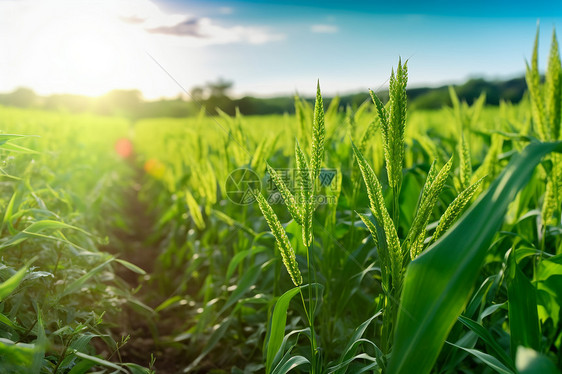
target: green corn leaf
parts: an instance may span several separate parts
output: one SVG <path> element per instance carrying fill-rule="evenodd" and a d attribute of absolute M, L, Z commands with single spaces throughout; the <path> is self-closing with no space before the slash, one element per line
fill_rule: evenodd
<path fill-rule="evenodd" d="M 83 374 L 88 372 L 92 367 L 96 366 L 96 363 L 88 360 L 84 360 L 79 362 L 75 365 L 72 368 L 68 373 L 69 374 Z"/>
<path fill-rule="evenodd" d="M 0 249 L 16 245 L 30 238 L 40 238 L 64 242 L 77 247 L 77 248 L 81 248 L 77 245 L 72 243 L 67 240 L 54 237 L 42 234 L 43 231 L 48 230 L 54 231 L 64 229 L 70 229 L 75 230 L 87 235 L 91 235 L 80 228 L 62 222 L 50 220 L 41 220 L 33 223 L 24 230 L 0 244 Z"/>
<path fill-rule="evenodd" d="M 128 261 L 120 259 L 116 259 L 115 261 L 119 263 L 131 271 L 132 271 L 135 273 L 142 275 L 146 275 L 146 271 L 141 268 L 138 266 Z"/>
<path fill-rule="evenodd" d="M 290 302 L 294 296 L 300 292 L 300 287 L 296 287 L 285 292 L 276 302 L 268 332 L 267 342 L 266 373 L 271 373 L 272 365 L 275 357 L 282 343 L 285 333 L 286 320 L 287 316 L 287 312 Z"/>
<path fill-rule="evenodd" d="M 27 137 L 25 135 L 7 134 L 0 134 L 0 147 L 1 147 L 9 141 L 15 139 Z"/>
<path fill-rule="evenodd" d="M 294 197 L 288 188 L 283 180 L 271 166 L 268 164 L 266 164 L 267 170 L 271 177 L 274 183 L 281 194 L 288 210 L 295 221 L 300 225 L 302 225 L 302 213 Z"/>
<path fill-rule="evenodd" d="M 259 265 L 255 265 L 246 271 L 239 280 L 234 290 L 228 299 L 225 304 L 221 309 L 218 314 L 220 315 L 226 311 L 230 307 L 235 303 L 239 301 L 256 283 L 260 274 L 263 274 L 268 267 L 273 263 L 273 259 L 263 264 Z"/>
<path fill-rule="evenodd" d="M 451 343 L 448 344 L 462 350 L 468 353 L 477 358 L 483 362 L 489 367 L 498 373 L 503 374 L 515 374 L 515 372 L 507 367 L 496 358 L 488 354 L 475 349 L 468 348 L 464 347 Z"/>
<path fill-rule="evenodd" d="M 535 167 L 546 154 L 555 150 L 562 151 L 562 143 L 531 143 L 520 154 L 515 156 L 485 194 L 469 209 L 455 225 L 427 250 L 410 263 L 406 271 L 394 339 L 394 344 L 388 372 L 392 374 L 399 373 L 429 373 L 433 366 L 449 332 L 466 305 L 489 246 L 495 234 L 502 224 L 507 207 L 520 189 L 526 185 Z"/>
<path fill-rule="evenodd" d="M 492 178 L 496 176 L 499 164 L 498 160 L 499 156 L 502 151 L 503 143 L 503 136 L 497 133 L 493 133 L 491 137 L 491 144 L 487 154 L 484 160 L 480 166 L 473 174 L 471 179 L 471 183 L 474 183 L 485 176 Z M 484 187 L 484 184 L 481 185 Z"/>
<path fill-rule="evenodd" d="M 36 350 L 33 357 L 32 370 L 33 373 L 40 373 L 43 365 L 44 358 L 47 345 L 47 339 L 40 310 L 38 308 L 37 313 L 37 339 L 35 343 Z"/>
<path fill-rule="evenodd" d="M 233 275 L 236 268 L 243 260 L 249 256 L 258 254 L 268 249 L 264 247 L 255 247 L 250 249 L 241 251 L 234 256 L 231 260 L 228 266 L 227 271 L 225 278 L 228 282 Z"/>
<path fill-rule="evenodd" d="M 273 370 L 272 374 L 285 374 L 291 371 L 295 368 L 306 364 L 310 364 L 309 360 L 302 356 L 294 356 L 286 358 L 288 360 L 284 360 Z"/>
<path fill-rule="evenodd" d="M 198 365 L 213 349 L 217 344 L 224 336 L 227 331 L 230 331 L 230 326 L 234 321 L 234 317 L 228 317 L 223 319 L 218 328 L 216 328 L 209 338 L 202 352 L 193 360 L 189 366 L 184 369 L 184 373 L 188 373 L 194 370 Z"/>
<path fill-rule="evenodd" d="M 459 316 L 458 320 L 479 336 L 494 352 L 499 360 L 512 371 L 515 372 L 515 364 L 511 358 L 507 354 L 504 350 L 497 342 L 486 328 L 474 321 L 468 318 L 463 316 Z"/>
<path fill-rule="evenodd" d="M 297 263 L 294 250 L 293 249 L 285 231 L 280 222 L 277 216 L 267 201 L 259 191 L 255 195 L 257 201 L 260 209 L 277 242 L 282 258 L 284 264 L 294 284 L 298 287 L 302 282 L 302 276 Z"/>
<path fill-rule="evenodd" d="M 25 266 L 22 268 L 7 280 L 0 284 L 0 301 L 2 301 L 14 291 L 21 283 L 24 279 L 27 271 L 27 266 Z"/>
<path fill-rule="evenodd" d="M 358 346 L 357 342 L 361 341 L 361 339 L 365 332 L 367 328 L 371 323 L 374 319 L 382 315 L 381 310 L 371 317 L 356 328 L 353 334 L 350 338 L 339 360 L 338 359 L 338 364 L 341 364 L 345 362 L 353 359 L 356 354 Z M 344 374 L 346 370 L 344 369 L 334 371 L 335 374 Z"/>
<path fill-rule="evenodd" d="M 93 362 L 98 365 L 100 365 L 114 369 L 119 372 L 127 373 L 128 372 L 116 364 L 113 363 L 98 357 L 90 355 L 80 352 L 77 351 L 73 353 L 79 357 L 85 360 L 87 360 Z"/>
<path fill-rule="evenodd" d="M 183 298 L 182 296 L 177 295 L 169 298 L 164 301 L 154 309 L 155 312 L 159 312 L 167 308 L 180 302 Z"/>
<path fill-rule="evenodd" d="M 17 197 L 17 192 L 18 191 L 14 192 L 6 208 L 3 219 L 2 224 L 0 228 L 0 235 L 4 230 L 7 224 L 9 230 L 12 231 L 13 229 L 11 222 L 15 201 Z"/>
<path fill-rule="evenodd" d="M 540 350 L 540 344 L 541 338 L 537 306 L 537 297 L 535 288 L 519 268 L 515 260 L 515 256 L 511 255 L 510 260 L 509 277 L 511 281 L 508 285 L 508 311 L 512 354 L 514 357 L 518 346 L 522 346 L 538 350 Z"/>
<path fill-rule="evenodd" d="M 2 357 L 3 363 L 8 365 L 9 368 L 11 364 L 12 365 L 18 368 L 28 368 L 31 366 L 34 354 L 36 350 L 35 346 L 31 344 L 20 343 L 16 343 L 10 340 L 4 338 L 0 338 L 0 357 Z"/>
<path fill-rule="evenodd" d="M 65 296 L 75 292 L 81 288 L 88 280 L 101 271 L 109 264 L 114 261 L 114 257 L 110 257 L 106 261 L 92 269 L 85 274 L 80 277 L 67 285 L 63 292 L 59 293 L 59 298 L 63 298 Z"/>

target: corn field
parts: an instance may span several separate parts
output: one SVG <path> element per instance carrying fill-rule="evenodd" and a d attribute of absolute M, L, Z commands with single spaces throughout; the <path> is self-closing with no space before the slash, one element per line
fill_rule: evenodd
<path fill-rule="evenodd" d="M 471 103 L 460 101 L 451 87 L 451 106 L 435 111 L 409 111 L 407 98 L 408 62 L 400 59 L 390 75 L 388 102 L 371 90 L 371 99 L 356 107 L 341 108 L 338 98 L 323 100 L 320 81 L 314 103 L 295 96 L 295 115 L 250 116 L 206 115 L 183 119 L 144 119 L 133 122 L 122 118 L 66 114 L 0 107 L 0 373 L 290 373 L 559 373 L 562 366 L 562 116 L 562 71 L 557 41 L 554 34 L 544 77 L 539 72 L 538 41 L 526 69 L 527 93 L 520 105 L 504 102 L 498 107 L 485 106 L 485 95 Z"/>

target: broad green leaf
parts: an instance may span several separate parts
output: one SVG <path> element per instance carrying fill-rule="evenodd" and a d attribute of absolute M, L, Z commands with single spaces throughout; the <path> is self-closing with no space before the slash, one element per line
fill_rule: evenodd
<path fill-rule="evenodd" d="M 236 268 L 239 264 L 243 260 L 250 255 L 254 255 L 258 253 L 262 252 L 268 248 L 264 247 L 256 247 L 250 249 L 241 251 L 234 256 L 230 262 L 227 271 L 225 278 L 226 281 L 230 280 Z"/>
<path fill-rule="evenodd" d="M 220 326 L 216 329 L 214 331 L 207 342 L 204 349 L 198 357 L 194 360 L 192 362 L 189 366 L 184 369 L 184 373 L 187 373 L 196 368 L 199 363 L 205 356 L 211 352 L 211 351 L 224 335 L 229 328 L 233 320 L 230 316 L 222 321 Z"/>
<path fill-rule="evenodd" d="M 553 151 L 562 151 L 562 143 L 532 143 L 525 148 L 520 155 L 515 155 L 501 174 L 488 190 L 461 218 L 449 231 L 413 261 L 409 265 L 406 272 L 394 339 L 394 344 L 388 373 L 428 373 L 433 366 L 449 332 L 466 305 L 490 243 L 501 225 L 509 203 L 513 201 L 518 191 L 526 185 L 535 167 L 545 155 Z"/>
<path fill-rule="evenodd" d="M 20 343 L 16 343 L 8 339 L 0 338 L 0 364 L 16 365 L 21 368 L 24 367 L 29 368 L 33 361 L 33 356 L 36 349 L 34 345 L 30 344 Z"/>
<path fill-rule="evenodd" d="M 376 313 L 366 321 L 362 323 L 359 327 L 356 328 L 353 334 L 350 338 L 348 342 L 346 347 L 343 352 L 338 363 L 341 364 L 351 359 L 356 354 L 358 345 L 357 346 L 356 342 L 360 341 L 367 328 L 373 320 L 381 315 L 382 311 Z M 345 370 L 339 370 L 334 373 L 345 373 Z"/>
<path fill-rule="evenodd" d="M 494 357 L 490 355 L 475 349 L 467 348 L 450 343 L 449 344 L 459 349 L 463 350 L 477 358 L 483 362 L 489 367 L 495 371 L 501 374 L 515 374 L 515 372 L 511 370 Z"/>
<path fill-rule="evenodd" d="M 40 310 L 37 310 L 37 339 L 35 343 L 36 349 L 34 353 L 32 367 L 32 373 L 40 373 L 43 364 L 47 342 L 47 339 Z"/>
<path fill-rule="evenodd" d="M 184 298 L 181 296 L 177 295 L 167 299 L 154 309 L 155 312 L 158 312 L 167 308 L 181 301 Z"/>
<path fill-rule="evenodd" d="M 272 264 L 275 260 L 274 259 L 260 265 L 254 265 L 247 271 L 244 274 L 240 279 L 236 287 L 221 310 L 220 309 L 219 315 L 225 311 L 231 306 L 239 300 L 249 291 L 251 287 L 255 285 L 257 281 L 260 274 Z"/>
<path fill-rule="evenodd" d="M 96 363 L 95 362 L 88 360 L 84 360 L 72 367 L 72 369 L 67 373 L 70 374 L 83 374 L 89 372 L 87 371 L 96 365 Z"/>
<path fill-rule="evenodd" d="M 297 344 L 302 333 L 310 342 L 311 336 L 310 327 L 308 327 L 303 329 L 293 330 L 289 332 L 285 335 L 281 344 L 273 360 L 272 367 L 277 367 L 282 360 L 286 360 L 292 350 Z M 293 344 L 289 344 L 289 341 L 295 342 Z M 264 345 L 268 342 L 264 342 Z"/>
<path fill-rule="evenodd" d="M 9 202 L 5 212 L 1 227 L 0 228 L 0 235 L 3 231 L 5 226 L 8 225 L 9 228 L 11 228 L 11 224 L 10 222 L 12 218 L 14 204 L 17 197 L 17 192 L 18 191 L 14 192 Z"/>
<path fill-rule="evenodd" d="M 501 346 L 497 342 L 493 337 L 489 331 L 481 325 L 470 319 L 462 316 L 459 316 L 458 320 L 479 336 L 496 354 L 498 359 L 505 365 L 515 372 L 515 366 L 513 360 L 509 357 Z"/>
<path fill-rule="evenodd" d="M 63 229 L 72 229 L 81 232 L 86 235 L 91 235 L 81 228 L 57 221 L 49 220 L 41 220 L 35 222 L 28 226 L 28 227 L 0 245 L 0 249 L 16 245 L 30 238 L 39 238 L 64 242 L 81 249 L 81 247 L 63 238 L 63 239 L 41 233 L 45 230 L 55 231 Z"/>
<path fill-rule="evenodd" d="M 101 270 L 115 259 L 111 257 L 101 264 L 97 266 L 69 284 L 59 296 L 60 299 L 65 296 L 75 292 L 82 287 L 82 285 L 95 275 L 101 271 Z"/>
<path fill-rule="evenodd" d="M 3 148 L 3 145 L 9 141 L 14 139 L 26 137 L 25 135 L 7 134 L 0 134 L 0 147 Z"/>
<path fill-rule="evenodd" d="M 147 273 L 143 269 L 132 263 L 128 261 L 120 259 L 116 259 L 115 261 L 119 263 L 128 269 L 138 274 L 144 275 Z"/>
<path fill-rule="evenodd" d="M 5 315 L 0 313 L 0 322 L 3 323 L 8 326 L 14 329 L 18 327 L 7 317 Z"/>
<path fill-rule="evenodd" d="M 508 286 L 508 292 L 509 322 L 511 337 L 511 350 L 514 357 L 518 346 L 523 346 L 537 350 L 540 350 L 540 332 L 537 303 L 536 289 L 521 271 L 516 263 L 513 255 L 510 255 L 510 268 L 509 270 L 511 281 Z"/>
<path fill-rule="evenodd" d="M 143 367 L 139 365 L 131 363 L 123 363 L 122 365 L 130 370 L 132 374 L 151 374 L 152 372 L 151 370 Z"/>
<path fill-rule="evenodd" d="M 16 289 L 20 285 L 24 278 L 27 270 L 27 265 L 17 272 L 11 277 L 0 285 L 0 301 L 2 301 Z"/>
<path fill-rule="evenodd" d="M 306 364 L 310 364 L 309 360 L 302 356 L 293 356 L 282 362 L 273 370 L 272 374 L 285 374 L 297 367 Z"/>
<path fill-rule="evenodd" d="M 103 359 L 80 352 L 74 352 L 75 355 L 86 360 L 96 363 L 98 365 L 100 365 L 114 369 L 121 372 L 127 373 L 127 371 L 123 369 L 119 366 L 113 363 Z"/>
<path fill-rule="evenodd" d="M 15 144 L 9 143 L 5 143 L 1 145 L 2 150 L 3 149 L 12 152 L 20 153 L 33 154 L 40 154 L 40 152 Z"/>
<path fill-rule="evenodd" d="M 273 360 L 282 343 L 285 332 L 287 313 L 288 308 L 291 300 L 295 295 L 299 293 L 300 289 L 298 286 L 290 290 L 285 292 L 276 302 L 269 329 L 267 340 L 266 373 L 271 373 Z"/>

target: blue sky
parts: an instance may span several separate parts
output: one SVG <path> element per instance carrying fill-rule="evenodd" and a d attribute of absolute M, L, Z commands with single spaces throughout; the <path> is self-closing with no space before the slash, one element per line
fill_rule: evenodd
<path fill-rule="evenodd" d="M 416 1 L 298 1 L 286 0 L 273 3 L 261 1 L 209 1 L 199 4 L 190 1 L 166 0 L 161 3 L 164 8 L 187 11 L 193 9 L 227 24 L 267 25 L 271 31 L 283 34 L 285 39 L 259 45 L 224 45 L 208 47 L 209 64 L 223 77 L 234 80 L 238 90 L 243 92 L 245 87 L 261 93 L 291 90 L 290 82 L 297 90 L 312 91 L 314 79 L 319 78 L 327 91 L 342 92 L 384 85 L 390 70 L 395 65 L 399 56 L 409 59 L 411 85 L 437 85 L 452 82 L 460 82 L 470 77 L 507 78 L 522 74 L 525 59 L 530 53 L 538 19 L 541 24 L 541 55 L 545 59 L 553 26 L 562 23 L 562 1 L 486 1 L 480 0 L 467 2 L 439 1 L 422 2 Z M 219 10 L 226 8 L 231 11 L 221 15 Z M 310 89 L 304 87 L 308 80 Z"/>
<path fill-rule="evenodd" d="M 0 58 L 0 65 L 5 77 L 0 84 L 0 92 L 27 85 L 43 94 L 66 92 L 98 95 L 114 88 L 139 89 L 149 98 L 176 96 L 181 90 L 154 62 L 148 55 L 155 59 L 186 89 L 221 77 L 234 81 L 234 95 L 250 94 L 267 96 L 295 93 L 312 94 L 317 78 L 326 94 L 362 91 L 384 87 L 391 69 L 401 57 L 409 60 L 410 86 L 437 85 L 461 82 L 470 77 L 507 78 L 521 75 L 531 52 L 537 23 L 540 18 L 540 53 L 541 67 L 546 62 L 553 27 L 562 28 L 562 1 L 433 1 L 424 3 L 413 1 L 331 1 L 289 0 L 273 2 L 254 1 L 108 0 L 91 1 L 43 0 L 0 0 L 0 36 L 5 52 Z"/>

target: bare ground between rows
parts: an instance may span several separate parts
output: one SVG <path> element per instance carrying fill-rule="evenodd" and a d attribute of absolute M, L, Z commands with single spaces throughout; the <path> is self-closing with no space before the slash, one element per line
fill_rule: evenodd
<path fill-rule="evenodd" d="M 112 328 L 113 338 L 119 342 L 123 336 L 130 336 L 129 340 L 123 347 L 119 349 L 120 361 L 135 363 L 148 368 L 152 354 L 156 359 L 153 367 L 157 374 L 170 374 L 181 373 L 184 368 L 189 365 L 185 353 L 179 349 L 159 343 L 158 337 L 162 338 L 168 336 L 173 331 L 174 325 L 172 320 L 154 316 L 148 316 L 136 310 L 131 303 L 127 303 L 122 308 L 121 314 L 113 322 L 116 325 Z M 144 177 L 139 170 L 132 187 L 124 191 L 125 211 L 127 221 L 129 225 L 128 230 L 117 229 L 111 234 L 116 240 L 101 249 L 107 252 L 112 253 L 142 268 L 149 276 L 153 274 L 158 256 L 158 243 L 154 243 L 149 237 L 153 229 L 156 218 L 149 212 L 146 204 L 139 200 L 138 194 Z M 116 275 L 125 281 L 132 290 L 139 289 L 135 296 L 141 302 L 153 308 L 163 300 L 157 300 L 158 290 L 158 285 L 144 280 L 143 277 L 121 266 L 116 268 Z M 107 353 L 108 347 L 98 341 L 98 352 Z M 113 355 L 114 359 L 119 360 L 118 355 Z"/>

